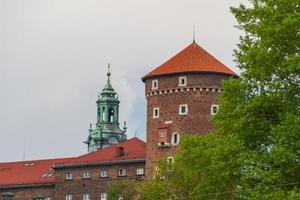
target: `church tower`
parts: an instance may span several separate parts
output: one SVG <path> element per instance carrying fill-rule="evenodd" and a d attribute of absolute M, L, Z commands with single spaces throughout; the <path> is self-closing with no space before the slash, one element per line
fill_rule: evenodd
<path fill-rule="evenodd" d="M 159 160 L 165 157 L 172 162 L 174 153 L 178 151 L 178 145 L 180 141 L 180 137 L 185 134 L 205 134 L 212 130 L 213 126 L 210 121 L 213 115 L 215 115 L 219 108 L 218 101 L 219 95 L 222 90 L 221 81 L 233 77 L 238 77 L 238 75 L 215 58 L 193 41 L 193 42 L 176 55 L 143 77 L 142 80 L 145 84 L 145 94 L 147 102 L 147 135 L 146 158 L 146 176 L 151 176 L 155 167 L 155 161 Z"/>
<path fill-rule="evenodd" d="M 88 152 L 92 152 L 109 146 L 115 144 L 117 144 L 127 139 L 126 132 L 126 121 L 124 124 L 123 131 L 119 126 L 119 106 L 120 102 L 117 95 L 116 91 L 112 87 L 110 79 L 111 75 L 110 70 L 110 66 L 109 64 L 107 75 L 107 82 L 96 102 L 97 104 L 97 120 L 95 128 L 92 127 L 92 123 L 90 126 L 88 139 L 84 142 L 88 145 Z"/>

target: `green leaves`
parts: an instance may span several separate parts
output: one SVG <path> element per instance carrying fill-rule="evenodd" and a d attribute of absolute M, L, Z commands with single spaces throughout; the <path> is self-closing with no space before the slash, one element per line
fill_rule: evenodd
<path fill-rule="evenodd" d="M 230 79 L 223 82 L 224 91 L 220 98 L 220 109 L 218 113 L 213 119 L 216 129 L 210 134 L 203 136 L 192 136 L 184 137 L 181 141 L 181 151 L 175 158 L 175 164 L 169 164 L 164 160 L 159 163 L 160 170 L 155 178 L 144 183 L 140 189 L 141 198 L 146 200 L 159 199 L 181 200 L 186 199 L 240 199 L 244 200 L 259 199 L 265 200 L 300 199 L 300 0 L 251 0 L 251 6 L 247 7 L 243 5 L 237 8 L 230 8 L 239 23 L 238 28 L 245 31 L 235 52 L 236 60 L 240 67 L 242 74 L 240 79 Z"/>

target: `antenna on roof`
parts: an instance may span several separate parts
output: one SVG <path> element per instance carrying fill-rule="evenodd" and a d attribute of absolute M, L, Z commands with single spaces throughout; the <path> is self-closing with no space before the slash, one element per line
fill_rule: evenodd
<path fill-rule="evenodd" d="M 26 136 L 24 136 L 23 147 L 23 161 L 25 161 L 26 149 Z"/>
<path fill-rule="evenodd" d="M 193 23 L 193 43 L 195 43 L 195 25 Z"/>

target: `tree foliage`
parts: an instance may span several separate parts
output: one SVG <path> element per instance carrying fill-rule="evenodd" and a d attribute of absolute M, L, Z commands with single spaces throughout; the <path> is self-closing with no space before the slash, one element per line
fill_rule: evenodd
<path fill-rule="evenodd" d="M 204 136 L 194 136 L 185 138 L 181 144 L 181 151 L 175 158 L 175 164 L 160 163 L 160 171 L 156 177 L 142 185 L 140 191 L 142 199 L 247 199 L 300 199 L 300 0 L 250 0 L 251 6 L 247 7 L 243 5 L 231 9 L 238 22 L 238 28 L 244 32 L 234 53 L 237 63 L 241 70 L 241 77 L 237 79 L 232 79 L 223 82 L 224 91 L 221 95 L 220 102 L 220 110 L 213 120 L 216 127 L 212 134 Z"/>
<path fill-rule="evenodd" d="M 123 200 L 132 200 L 137 198 L 138 196 L 137 191 L 137 187 L 138 183 L 136 180 L 124 179 L 125 180 L 114 182 L 112 182 L 109 186 L 107 192 L 108 196 L 108 200 L 118 200 L 121 196 Z"/>

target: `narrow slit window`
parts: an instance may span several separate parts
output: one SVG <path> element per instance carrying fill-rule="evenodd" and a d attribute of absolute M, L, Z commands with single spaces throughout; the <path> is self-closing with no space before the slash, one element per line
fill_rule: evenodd
<path fill-rule="evenodd" d="M 159 108 L 154 108 L 153 111 L 153 119 L 158 118 L 159 118 Z"/>
<path fill-rule="evenodd" d="M 178 145 L 180 140 L 180 135 L 177 133 L 173 133 L 172 135 L 172 139 L 171 142 L 172 140 L 172 145 Z"/>
<path fill-rule="evenodd" d="M 104 122 L 106 120 L 105 117 L 105 107 L 102 107 L 102 121 Z"/>
<path fill-rule="evenodd" d="M 110 123 L 114 122 L 114 110 L 115 109 L 111 108 L 109 110 L 109 117 L 108 115 L 109 122 L 112 122 Z"/>
<path fill-rule="evenodd" d="M 157 90 L 158 88 L 158 80 L 156 79 L 157 80 L 152 80 L 152 90 Z"/>
<path fill-rule="evenodd" d="M 188 105 L 186 104 L 181 104 L 183 105 L 179 105 L 179 115 L 187 115 L 188 113 Z"/>
<path fill-rule="evenodd" d="M 180 76 L 179 79 L 179 86 L 187 86 L 187 77 L 185 76 Z"/>
<path fill-rule="evenodd" d="M 213 104 L 211 107 L 211 113 L 212 115 L 216 115 L 219 109 L 219 105 Z"/>

